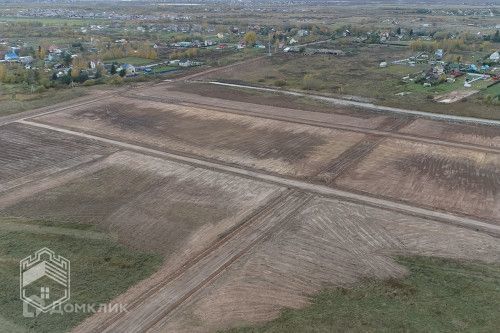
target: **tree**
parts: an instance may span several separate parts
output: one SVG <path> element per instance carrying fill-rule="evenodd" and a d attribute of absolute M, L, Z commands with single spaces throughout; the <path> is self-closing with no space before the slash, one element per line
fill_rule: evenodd
<path fill-rule="evenodd" d="M 311 74 L 307 74 L 303 77 L 302 84 L 302 88 L 305 90 L 319 90 L 321 87 L 321 81 L 317 79 Z"/>
<path fill-rule="evenodd" d="M 63 58 L 63 62 L 65 66 L 69 66 L 71 64 L 72 60 L 71 54 L 66 52 L 65 54 L 64 52 Z"/>
<path fill-rule="evenodd" d="M 186 50 L 185 55 L 188 58 L 193 58 L 197 56 L 198 54 L 198 49 L 194 48 L 189 48 L 191 49 Z"/>
<path fill-rule="evenodd" d="M 126 74 L 126 70 L 125 69 L 121 69 L 119 73 L 119 74 L 120 77 L 124 77 Z"/>
<path fill-rule="evenodd" d="M 496 42 L 500 42 L 500 30 L 496 30 L 495 35 L 494 33 L 493 41 Z"/>
<path fill-rule="evenodd" d="M 117 71 L 115 64 L 112 64 L 110 71 L 110 73 L 111 75 L 115 75 Z"/>
<path fill-rule="evenodd" d="M 254 31 L 250 31 L 246 33 L 244 37 L 244 41 L 246 45 L 253 46 L 255 45 L 257 39 L 257 35 L 256 34 Z"/>
<path fill-rule="evenodd" d="M 75 81 L 79 76 L 81 71 L 80 68 L 76 67 L 74 67 L 71 69 L 71 73 L 70 75 L 73 81 Z"/>
<path fill-rule="evenodd" d="M 0 64 L 0 82 L 4 82 L 7 75 L 7 69 L 5 65 L 4 64 Z"/>

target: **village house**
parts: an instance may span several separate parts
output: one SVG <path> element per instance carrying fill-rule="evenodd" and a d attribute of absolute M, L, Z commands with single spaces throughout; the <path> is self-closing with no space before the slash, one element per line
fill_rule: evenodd
<path fill-rule="evenodd" d="M 296 37 L 305 37 L 309 35 L 309 31 L 305 29 L 300 29 L 301 30 L 298 30 L 296 35 L 298 36 Z"/>
<path fill-rule="evenodd" d="M 19 57 L 16 52 L 14 48 L 10 48 L 12 49 L 4 55 L 4 59 L 5 61 L 9 61 L 14 62 L 19 60 Z"/>
<path fill-rule="evenodd" d="M 443 49 L 439 49 L 435 51 L 435 58 L 438 60 L 442 60 L 444 56 L 444 51 Z"/>
<path fill-rule="evenodd" d="M 116 70 L 119 72 L 123 70 L 125 70 L 126 75 L 135 75 L 136 73 L 136 69 L 133 65 L 129 64 L 123 64 Z"/>
<path fill-rule="evenodd" d="M 192 61 L 188 59 L 183 59 L 179 61 L 178 66 L 183 67 L 188 67 L 192 66 Z"/>
<path fill-rule="evenodd" d="M 62 52 L 62 50 L 56 46 L 55 45 L 51 45 L 50 47 L 49 45 L 48 51 L 49 53 L 54 54 L 61 54 Z"/>
<path fill-rule="evenodd" d="M 499 62 L 500 60 L 500 55 L 499 51 L 498 51 L 494 52 L 494 53 L 490 55 L 489 59 L 494 62 Z"/>

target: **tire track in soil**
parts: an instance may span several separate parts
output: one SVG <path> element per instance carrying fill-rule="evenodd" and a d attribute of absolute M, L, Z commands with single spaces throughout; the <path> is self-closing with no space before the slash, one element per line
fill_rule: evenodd
<path fill-rule="evenodd" d="M 287 204 L 296 207 L 288 216 L 301 207 L 303 206 L 294 204 L 300 199 L 305 196 L 298 191 L 289 189 L 279 194 L 243 220 L 236 226 L 220 235 L 218 240 L 213 243 L 186 263 L 180 268 L 167 275 L 161 282 L 156 284 L 146 292 L 135 298 L 133 302 L 127 304 L 127 313 L 119 313 L 109 314 L 111 317 L 92 327 L 86 323 L 75 328 L 72 332 L 107 332 L 124 331 L 112 329 L 118 322 L 121 323 L 124 316 L 141 306 L 146 306 L 150 304 L 151 299 L 155 299 L 155 295 L 171 283 L 185 276 L 192 275 L 189 271 L 198 268 L 196 267 L 206 261 L 209 256 L 216 258 L 223 256 L 228 243 L 233 242 L 234 238 L 243 239 L 240 243 L 243 244 L 245 239 L 251 239 L 251 236 L 246 233 L 263 233 L 271 227 L 263 225 L 269 220 L 267 217 L 276 215 L 280 208 L 287 207 Z M 168 313 L 179 305 L 192 294 L 219 274 L 240 256 L 244 254 L 241 251 L 240 254 L 230 259 L 219 268 L 216 275 L 213 271 L 209 277 L 204 279 L 202 283 L 196 288 L 185 293 L 182 297 L 169 307 Z M 305 195 L 308 199 L 312 195 L 307 194 Z M 249 251 L 250 246 L 242 251 Z M 165 317 L 161 316 L 158 321 Z M 130 328 L 123 328 L 128 331 Z"/>
<path fill-rule="evenodd" d="M 329 166 L 322 170 L 311 178 L 319 178 L 327 184 L 332 185 L 337 178 L 353 167 L 372 152 L 384 138 L 380 136 L 369 135 L 355 145 L 345 151 L 332 161 Z"/>
<path fill-rule="evenodd" d="M 414 122 L 417 119 L 414 117 L 406 117 L 402 116 L 400 117 L 391 117 L 387 119 L 381 124 L 379 126 L 377 129 L 378 130 L 390 132 L 396 132 Z"/>
<path fill-rule="evenodd" d="M 269 223 L 266 229 L 256 228 L 256 232 L 260 233 L 250 244 L 240 251 L 223 265 L 223 266 L 206 278 L 202 283 L 192 290 L 173 306 L 165 311 L 163 315 L 158 317 L 143 329 L 136 332 L 153 332 L 156 325 L 173 311 L 185 302 L 185 301 L 199 292 L 207 285 L 217 279 L 227 269 L 240 258 L 246 254 L 258 244 L 273 236 L 293 216 L 311 201 L 314 195 L 301 193 L 298 191 L 293 191 L 287 199 L 291 197 L 296 197 L 288 202 L 283 201 L 283 205 L 275 208 L 271 213 L 270 211 L 271 216 L 267 215 L 261 217 L 259 222 L 262 224 L 272 220 L 275 223 Z M 245 239 L 240 241 L 242 243 L 247 239 Z"/>

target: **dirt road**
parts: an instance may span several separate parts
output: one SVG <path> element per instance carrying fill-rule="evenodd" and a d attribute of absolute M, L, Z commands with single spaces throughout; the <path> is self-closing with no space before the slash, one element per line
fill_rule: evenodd
<path fill-rule="evenodd" d="M 483 119 L 471 117 L 449 115 L 426 112 L 390 107 L 376 105 L 372 103 L 367 103 L 341 99 L 337 98 L 316 95 L 283 90 L 279 89 L 257 87 L 238 84 L 234 84 L 212 81 L 208 83 L 211 84 L 239 88 L 264 91 L 284 94 L 296 96 L 303 96 L 328 102 L 336 105 L 357 107 L 380 112 L 386 112 L 404 115 L 412 115 L 424 118 L 435 119 L 449 121 L 500 126 L 500 121 L 496 120 Z"/>

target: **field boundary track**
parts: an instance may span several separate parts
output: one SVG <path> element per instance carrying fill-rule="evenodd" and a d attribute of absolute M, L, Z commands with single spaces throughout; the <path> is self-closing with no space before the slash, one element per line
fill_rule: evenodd
<path fill-rule="evenodd" d="M 331 161 L 327 167 L 315 173 L 316 177 L 322 174 L 328 174 L 328 178 L 327 182 L 329 185 L 333 185 L 335 180 L 366 157 L 383 141 L 383 137 L 369 135 L 356 144 L 343 152 L 336 158 Z"/>
<path fill-rule="evenodd" d="M 264 91 L 290 95 L 301 97 L 306 97 L 329 102 L 336 105 L 357 107 L 374 111 L 388 113 L 394 113 L 400 115 L 411 115 L 418 116 L 422 118 L 434 119 L 457 122 L 466 123 L 481 124 L 493 126 L 500 126 L 500 121 L 481 118 L 458 116 L 413 110 L 377 105 L 372 103 L 360 102 L 331 97 L 317 95 L 305 93 L 272 88 L 258 87 L 246 85 L 226 83 L 215 81 L 209 81 L 204 83 L 230 87 Z M 199 83 L 203 83 L 205 81 L 196 81 Z"/>
<path fill-rule="evenodd" d="M 273 204 L 272 209 L 267 210 L 256 217 L 240 231 L 231 235 L 224 244 L 210 252 L 199 264 L 192 267 L 192 273 L 187 270 L 183 273 L 189 281 L 193 280 L 193 275 L 199 274 L 204 275 L 204 279 L 194 286 L 177 301 L 169 307 L 161 309 L 145 326 L 138 322 L 133 329 L 134 332 L 147 332 L 154 328 L 157 324 L 187 300 L 193 296 L 211 282 L 215 280 L 235 262 L 247 253 L 254 247 L 263 240 L 273 234 L 285 224 L 294 213 L 298 211 L 303 207 L 311 200 L 311 196 L 305 195 L 299 192 L 291 190 L 284 197 Z M 119 321 L 123 328 L 117 331 L 128 330 L 132 325 Z M 204 266 L 208 266 L 211 270 L 210 274 L 203 274 Z M 116 332 L 115 328 L 102 332 Z M 218 262 L 222 256 L 223 260 L 219 263 Z"/>
<path fill-rule="evenodd" d="M 422 217 L 429 219 L 475 230 L 484 232 L 500 238 L 500 225 L 496 225 L 489 223 L 480 221 L 470 217 L 460 216 L 445 212 L 414 206 L 408 204 L 362 194 L 326 186 L 264 173 L 247 168 L 232 166 L 205 160 L 157 150 L 138 145 L 115 140 L 49 125 L 22 120 L 17 122 L 27 125 L 38 127 L 95 140 L 118 146 L 125 149 L 160 157 L 218 171 L 260 180 L 266 182 L 299 189 L 303 191 L 363 204 L 376 207 L 400 212 L 408 215 Z"/>
<path fill-rule="evenodd" d="M 495 153 L 500 154 L 500 148 L 490 147 L 478 144 L 468 143 L 463 143 L 456 141 L 450 141 L 412 134 L 393 132 L 389 130 L 373 129 L 355 126 L 336 124 L 332 124 L 303 118 L 282 116 L 281 115 L 265 114 L 253 111 L 247 111 L 226 107 L 217 107 L 207 104 L 191 102 L 184 102 L 176 101 L 174 97 L 172 99 L 150 96 L 145 96 L 131 93 L 123 97 L 132 97 L 138 99 L 153 101 L 164 103 L 177 103 L 181 105 L 193 107 L 201 107 L 218 112 L 250 116 L 267 119 L 290 122 L 290 123 L 320 127 L 332 129 L 348 131 L 371 135 L 382 136 L 393 138 L 438 145 L 449 147 L 474 150 L 489 153 Z M 314 112 L 312 111 L 298 110 L 305 112 Z"/>

